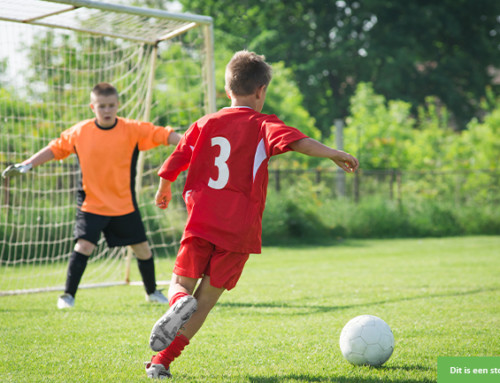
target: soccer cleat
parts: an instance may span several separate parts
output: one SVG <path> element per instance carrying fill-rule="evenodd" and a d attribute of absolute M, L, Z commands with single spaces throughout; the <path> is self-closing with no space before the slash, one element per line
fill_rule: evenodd
<path fill-rule="evenodd" d="M 2 177 L 5 178 L 10 177 L 16 175 L 20 173 L 26 173 L 30 170 L 32 169 L 32 164 L 15 164 L 7 167 L 2 173 Z"/>
<path fill-rule="evenodd" d="M 74 307 L 75 299 L 74 297 L 69 294 L 63 294 L 58 298 L 57 307 L 60 309 L 70 308 Z"/>
<path fill-rule="evenodd" d="M 167 348 L 174 339 L 181 328 L 190 318 L 197 308 L 197 301 L 193 296 L 188 295 L 179 299 L 155 324 L 152 329 L 149 342 L 150 348 L 154 351 L 161 351 Z"/>
<path fill-rule="evenodd" d="M 166 369 L 163 364 L 155 364 L 151 362 L 144 362 L 146 371 L 148 378 L 157 379 L 168 379 L 172 378 L 172 376 L 170 372 L 170 369 Z"/>
<path fill-rule="evenodd" d="M 154 303 L 167 304 L 168 304 L 168 300 L 161 291 L 162 290 L 157 290 L 153 293 L 148 295 L 147 293 L 146 296 L 146 301 Z"/>

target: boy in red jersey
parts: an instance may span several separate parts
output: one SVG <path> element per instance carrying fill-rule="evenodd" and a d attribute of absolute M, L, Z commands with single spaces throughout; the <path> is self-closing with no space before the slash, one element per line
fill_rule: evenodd
<path fill-rule="evenodd" d="M 181 172 L 189 168 L 183 195 L 188 211 L 188 218 L 175 264 L 168 295 L 171 307 L 154 325 L 150 338 L 150 347 L 155 351 L 159 351 L 146 366 L 147 376 L 153 378 L 170 377 L 169 366 L 197 332 L 223 292 L 232 289 L 236 284 L 250 253 L 261 253 L 262 214 L 264 209 L 268 179 L 267 165 L 270 157 L 292 150 L 312 156 L 329 158 L 347 172 L 354 172 L 359 166 L 357 159 L 349 154 L 328 147 L 306 136 L 297 129 L 287 126 L 275 116 L 260 113 L 264 104 L 267 87 L 271 79 L 271 67 L 264 61 L 264 57 L 248 51 L 240 51 L 235 54 L 226 68 L 226 91 L 232 106 L 201 118 L 190 127 L 171 156 L 165 162 L 158 173 L 161 178 L 156 197 L 156 205 L 164 210 L 171 199 L 171 184 Z"/>
<path fill-rule="evenodd" d="M 95 115 L 95 119 L 85 120 L 62 132 L 59 138 L 53 140 L 45 147 L 21 164 L 12 165 L 3 172 L 4 177 L 17 172 L 24 173 L 32 168 L 54 159 L 61 160 L 73 153 L 77 155 L 81 171 L 81 183 L 78 191 L 77 202 L 78 207 L 75 228 L 75 242 L 74 250 L 70 257 L 64 294 L 59 297 L 57 305 L 60 309 L 73 307 L 75 295 L 89 257 L 95 248 L 102 230 L 109 246 L 130 246 L 135 253 L 146 292 L 146 300 L 151 302 L 168 303 L 167 299 L 156 287 L 156 281 L 153 256 L 148 244 L 145 231 L 135 197 L 134 185 L 137 159 L 139 151 L 148 150 L 160 145 L 177 145 L 181 136 L 170 127 L 155 126 L 151 123 L 124 119 L 117 116 L 119 103 L 117 90 L 109 83 L 99 83 L 92 89 L 90 106 Z"/>

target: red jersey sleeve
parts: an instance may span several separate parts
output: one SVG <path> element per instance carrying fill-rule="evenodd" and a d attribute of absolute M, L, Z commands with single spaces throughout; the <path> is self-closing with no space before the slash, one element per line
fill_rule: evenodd
<path fill-rule="evenodd" d="M 172 182 L 175 181 L 180 173 L 188 169 L 196 142 L 199 136 L 200 130 L 195 122 L 186 132 L 182 137 L 176 148 L 163 164 L 158 173 L 159 176 Z"/>
<path fill-rule="evenodd" d="M 290 151 L 291 149 L 288 145 L 301 139 L 308 137 L 297 129 L 286 125 L 275 115 L 270 115 L 264 123 L 264 130 L 269 150 L 269 156 L 275 156 Z"/>

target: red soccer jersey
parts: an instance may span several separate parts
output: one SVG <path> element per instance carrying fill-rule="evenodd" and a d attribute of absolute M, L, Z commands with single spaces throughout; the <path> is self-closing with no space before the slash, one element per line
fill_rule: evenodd
<path fill-rule="evenodd" d="M 288 145 L 296 141 L 307 137 L 297 129 L 287 126 L 274 115 L 261 114 L 249 107 L 226 108 L 198 120 L 189 128 L 172 154 L 165 162 L 158 173 L 160 177 L 174 182 L 180 173 L 189 168 L 183 195 L 188 209 L 188 217 L 183 239 L 194 236 L 203 238 L 218 246 L 230 251 L 245 253 L 261 253 L 262 216 L 265 204 L 268 180 L 268 162 L 271 157 L 291 150 Z"/>

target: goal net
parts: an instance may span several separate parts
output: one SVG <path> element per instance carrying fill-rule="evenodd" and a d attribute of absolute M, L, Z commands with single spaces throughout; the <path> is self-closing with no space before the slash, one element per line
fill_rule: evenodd
<path fill-rule="evenodd" d="M 49 0 L 0 0 L 0 168 L 23 161 L 45 146 L 63 131 L 78 122 L 93 117 L 89 104 L 90 89 L 98 82 L 111 82 L 120 92 L 119 116 L 152 122 L 160 126 L 170 125 L 182 133 L 199 116 L 215 110 L 215 92 L 211 17 L 176 14 L 163 11 L 115 5 L 86 0 L 69 1 Z M 23 175 L 0 180 L 0 295 L 63 289 L 68 261 L 74 245 L 73 232 L 76 209 L 76 191 L 80 175 L 77 159 L 74 155 L 62 161 L 51 161 Z M 180 194 L 183 182 L 177 183 L 172 203 L 167 212 L 156 208 L 153 201 L 158 182 L 157 170 L 172 149 L 162 146 L 140 154 L 136 182 L 136 194 L 150 244 L 156 257 L 175 254 L 185 220 L 184 206 Z M 81 287 L 126 283 L 130 256 L 124 248 L 108 248 L 101 237 L 82 280 Z M 157 280 L 168 279 L 169 270 L 157 269 Z"/>

